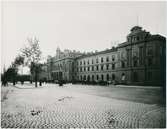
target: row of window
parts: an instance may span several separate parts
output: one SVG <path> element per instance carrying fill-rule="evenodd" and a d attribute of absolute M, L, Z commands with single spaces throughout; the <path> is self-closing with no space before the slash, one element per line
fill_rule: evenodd
<path fill-rule="evenodd" d="M 87 61 L 84 60 L 84 61 L 80 61 L 80 65 L 84 64 L 83 65 L 85 65 L 88 64 L 89 65 L 91 63 L 91 64 L 94 64 L 94 60 L 92 59 L 90 63 L 90 60 L 87 60 Z M 104 62 L 104 58 L 102 56 L 100 60 L 102 64 Z M 112 55 L 112 61 L 115 61 L 115 55 Z M 109 62 L 110 60 L 109 60 L 109 56 L 106 57 L 106 62 Z M 98 58 L 96 58 L 96 63 L 99 63 L 99 59 Z M 78 63 L 78 62 L 77 63 Z M 78 65 L 78 64 L 77 65 Z"/>
<path fill-rule="evenodd" d="M 99 65 L 95 66 L 92 66 L 88 67 L 90 66 L 86 67 L 81 67 L 77 69 L 77 73 L 79 70 L 79 72 L 88 71 L 95 71 L 96 69 L 96 71 L 100 70 L 104 70 L 104 65 Z M 116 69 L 115 68 L 115 64 L 113 62 L 112 66 L 112 70 Z M 106 65 L 106 70 L 109 70 L 109 64 L 106 64 L 105 67 Z"/>
<path fill-rule="evenodd" d="M 153 60 L 150 56 L 147 60 L 147 66 L 152 66 L 153 64 Z M 138 65 L 138 60 L 136 59 L 134 60 L 133 61 L 133 67 L 137 67 Z M 121 61 L 121 67 L 124 68 L 125 68 L 125 61 Z M 141 65 L 143 65 L 144 59 L 139 59 L 140 66 Z M 127 62 L 128 67 L 129 66 L 129 62 Z"/>
<path fill-rule="evenodd" d="M 102 74 L 100 75 L 90 75 L 92 76 L 88 75 L 87 76 L 85 75 L 81 75 L 80 78 L 81 81 L 93 81 L 97 80 L 98 81 L 99 80 L 104 81 L 105 79 L 104 80 L 105 76 Z M 106 80 L 109 81 L 110 79 L 110 78 L 109 74 L 106 74 Z M 111 79 L 114 80 L 115 80 L 115 74 L 112 74 L 112 75 Z"/>

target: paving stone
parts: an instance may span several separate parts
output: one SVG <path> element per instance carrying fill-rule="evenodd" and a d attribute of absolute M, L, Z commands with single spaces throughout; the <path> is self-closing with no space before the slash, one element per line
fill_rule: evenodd
<path fill-rule="evenodd" d="M 33 90 L 33 88 L 29 89 L 17 89 L 15 93 L 14 91 L 8 101 L 4 101 L 2 105 L 1 126 L 3 128 L 71 128 L 131 128 L 154 128 L 165 127 L 165 107 L 159 107 L 161 106 L 133 102 L 103 97 L 73 92 L 69 92 L 65 89 L 57 87 L 45 87 Z M 32 115 L 32 111 L 34 114 L 36 115 Z"/>

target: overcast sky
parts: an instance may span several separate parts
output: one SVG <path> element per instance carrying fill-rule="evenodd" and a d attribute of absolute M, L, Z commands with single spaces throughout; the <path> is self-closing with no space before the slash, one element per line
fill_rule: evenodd
<path fill-rule="evenodd" d="M 158 34 L 165 35 L 166 33 L 166 6 L 165 2 L 116 2 L 112 1 L 104 2 L 97 2 L 7 2 L 3 3 L 2 14 L 2 54 L 2 65 L 9 66 L 11 62 L 18 53 L 20 49 L 27 43 L 26 38 L 35 36 L 39 39 L 42 52 L 44 57 L 48 55 L 55 55 L 57 46 L 59 46 L 62 50 L 66 49 L 77 50 L 84 52 L 85 51 L 103 50 L 119 43 L 126 41 L 126 37 L 132 27 L 136 25 L 142 26 L 145 29 L 153 34 L 160 33 Z"/>

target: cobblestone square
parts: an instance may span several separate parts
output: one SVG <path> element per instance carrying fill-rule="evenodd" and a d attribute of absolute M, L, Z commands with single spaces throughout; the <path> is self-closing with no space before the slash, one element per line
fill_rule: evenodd
<path fill-rule="evenodd" d="M 158 99 L 161 92 L 161 88 L 149 88 L 133 87 L 97 86 L 92 86 L 78 85 L 66 84 L 62 87 L 60 87 L 56 84 L 43 84 L 41 87 L 35 88 L 34 85 L 27 84 L 23 85 L 17 84 L 16 87 L 10 86 L 6 87 L 2 87 L 1 106 L 1 127 L 4 128 L 101 128 L 165 128 L 166 124 L 165 107 L 164 105 L 157 103 L 160 101 Z M 145 98 L 144 92 L 147 92 L 150 98 Z M 140 99 L 143 93 L 143 97 L 144 98 Z M 157 100 L 150 100 L 157 98 Z M 7 94 L 4 98 L 4 94 Z M 132 95 L 134 97 L 132 100 Z M 136 95 L 131 94 L 135 93 Z"/>

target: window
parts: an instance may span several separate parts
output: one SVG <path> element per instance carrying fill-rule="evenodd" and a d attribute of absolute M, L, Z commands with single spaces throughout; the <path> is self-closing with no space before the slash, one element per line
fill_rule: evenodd
<path fill-rule="evenodd" d="M 84 66 L 84 71 L 86 71 L 86 68 Z"/>
<path fill-rule="evenodd" d="M 112 64 L 112 70 L 116 69 L 115 68 L 115 64 Z"/>
<path fill-rule="evenodd" d="M 109 64 L 106 65 L 106 70 L 109 70 Z"/>
<path fill-rule="evenodd" d="M 103 56 L 101 59 L 101 62 L 103 62 Z"/>
<path fill-rule="evenodd" d="M 80 65 L 82 65 L 82 61 L 80 61 Z"/>
<path fill-rule="evenodd" d="M 115 74 L 112 74 L 112 80 L 115 80 Z"/>
<path fill-rule="evenodd" d="M 103 81 L 104 80 L 103 73 L 101 76 L 101 80 Z"/>
<path fill-rule="evenodd" d="M 85 66 L 85 62 L 84 60 L 84 64 Z"/>
<path fill-rule="evenodd" d="M 125 57 L 125 53 L 123 51 L 121 54 L 121 58 L 124 59 Z"/>
<path fill-rule="evenodd" d="M 80 76 L 80 80 L 82 80 L 82 76 Z"/>
<path fill-rule="evenodd" d="M 94 71 L 94 66 L 92 66 L 92 71 Z"/>
<path fill-rule="evenodd" d="M 84 82 L 86 79 L 86 75 L 84 75 Z"/>
<path fill-rule="evenodd" d="M 148 56 L 152 56 L 153 54 L 153 48 L 152 47 L 148 47 L 147 51 L 148 49 L 147 54 Z"/>
<path fill-rule="evenodd" d="M 101 70 L 103 70 L 103 65 L 101 65 Z"/>
<path fill-rule="evenodd" d="M 89 67 L 87 68 L 88 70 L 89 72 Z"/>
<path fill-rule="evenodd" d="M 98 63 L 98 57 L 96 60 L 96 63 Z"/>
<path fill-rule="evenodd" d="M 106 75 L 107 81 L 109 81 L 109 74 Z"/>
<path fill-rule="evenodd" d="M 139 41 L 139 36 L 137 36 L 137 41 Z"/>
<path fill-rule="evenodd" d="M 92 81 L 94 81 L 94 75 L 92 75 Z"/>
<path fill-rule="evenodd" d="M 125 68 L 125 62 L 123 60 L 121 63 L 122 68 Z"/>
<path fill-rule="evenodd" d="M 98 72 L 98 66 L 97 64 L 96 69 Z"/>
<path fill-rule="evenodd" d="M 106 57 L 106 62 L 109 62 L 109 57 Z"/>
<path fill-rule="evenodd" d="M 137 67 L 137 60 L 134 60 L 133 64 L 134 62 L 134 67 Z"/>
<path fill-rule="evenodd" d="M 148 66 L 151 66 L 153 63 L 152 58 L 148 58 Z"/>
<path fill-rule="evenodd" d="M 96 77 L 98 81 L 99 77 L 99 76 L 97 75 Z"/>
<path fill-rule="evenodd" d="M 94 60 L 92 58 L 92 64 L 94 64 Z"/>
<path fill-rule="evenodd" d="M 88 66 L 89 64 L 89 59 L 87 62 Z"/>
<path fill-rule="evenodd" d="M 139 61 L 140 65 L 143 65 L 144 55 L 144 50 L 142 45 L 140 48 L 139 46 Z"/>
<path fill-rule="evenodd" d="M 112 61 L 115 61 L 115 55 L 112 55 Z"/>
<path fill-rule="evenodd" d="M 87 81 L 90 81 L 90 76 L 88 74 Z"/>

